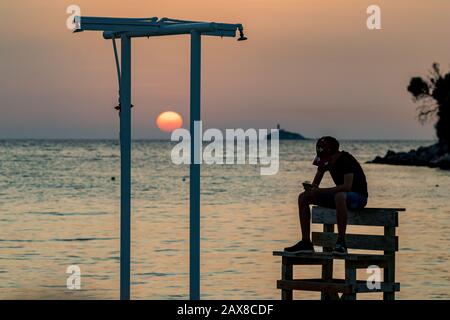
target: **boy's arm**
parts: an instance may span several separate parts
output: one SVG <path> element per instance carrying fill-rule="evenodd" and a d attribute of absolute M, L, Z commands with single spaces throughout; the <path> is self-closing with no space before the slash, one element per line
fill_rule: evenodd
<path fill-rule="evenodd" d="M 316 173 L 313 181 L 312 184 L 315 187 L 319 187 L 320 184 L 324 175 L 324 172 L 317 170 L 317 172 Z"/>
<path fill-rule="evenodd" d="M 342 185 L 339 185 L 335 187 L 329 188 L 318 188 L 318 191 L 319 193 L 324 192 L 336 193 L 341 192 L 347 192 L 351 191 L 351 189 L 353 181 L 353 173 L 349 173 L 344 175 L 344 181 Z"/>

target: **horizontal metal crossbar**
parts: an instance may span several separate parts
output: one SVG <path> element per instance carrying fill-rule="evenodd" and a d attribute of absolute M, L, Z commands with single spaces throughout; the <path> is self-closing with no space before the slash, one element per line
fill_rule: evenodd
<path fill-rule="evenodd" d="M 236 31 L 240 31 L 242 36 L 243 28 L 241 24 L 235 24 L 208 22 L 200 22 L 180 20 L 165 18 L 159 20 L 155 17 L 149 18 L 114 18 L 92 17 L 75 17 L 75 25 L 77 26 L 74 32 L 89 31 L 104 31 L 103 35 L 105 39 L 110 39 L 124 33 L 129 37 L 146 37 L 170 35 L 190 34 L 193 30 L 204 35 L 226 37 L 236 37 Z"/>

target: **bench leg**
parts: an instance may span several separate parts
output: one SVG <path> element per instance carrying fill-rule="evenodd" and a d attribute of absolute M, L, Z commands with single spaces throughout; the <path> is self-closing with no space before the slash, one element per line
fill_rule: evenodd
<path fill-rule="evenodd" d="M 385 283 L 394 284 L 395 282 L 395 256 L 393 255 L 389 260 L 386 268 L 384 268 L 384 281 Z M 395 291 L 390 291 L 392 292 L 383 292 L 383 300 L 395 300 Z"/>
<path fill-rule="evenodd" d="M 352 265 L 346 261 L 345 266 L 345 278 L 346 284 L 350 284 L 352 287 L 352 293 L 348 293 L 343 295 L 342 298 L 344 300 L 356 300 L 356 292 L 354 292 L 354 291 L 356 287 L 356 267 Z"/>
<path fill-rule="evenodd" d="M 293 267 L 292 263 L 290 263 L 286 257 L 282 257 L 282 261 L 281 280 L 292 280 L 293 278 Z M 281 299 L 284 300 L 292 300 L 293 298 L 293 292 L 292 290 L 282 289 L 281 292 Z"/>
<path fill-rule="evenodd" d="M 333 260 L 332 260 L 325 262 L 322 266 L 322 279 L 325 280 L 331 280 L 333 277 Z M 321 300 L 337 300 L 340 298 L 339 297 L 337 292 L 322 292 L 321 295 Z"/>
<path fill-rule="evenodd" d="M 325 280 L 331 280 L 333 277 L 333 260 L 329 260 L 331 261 L 326 261 L 322 266 L 322 279 Z M 321 295 L 321 300 L 339 300 L 339 296 L 337 292 L 322 292 Z M 323 228 L 323 232 L 334 232 L 334 224 L 324 224 Z M 330 247 L 323 247 L 323 251 L 326 252 L 332 252 L 334 248 Z"/>
<path fill-rule="evenodd" d="M 388 284 L 392 284 L 392 286 L 395 282 L 395 251 L 386 251 L 385 249 L 384 254 L 389 256 L 389 259 L 387 263 L 387 267 L 385 268 L 384 269 L 384 282 Z M 386 226 L 385 228 L 384 226 L 384 236 L 389 239 L 393 239 L 395 238 L 395 234 L 396 232 L 395 227 L 390 226 Z M 395 291 L 392 291 L 388 292 L 384 292 L 383 295 L 383 300 L 395 300 Z"/>

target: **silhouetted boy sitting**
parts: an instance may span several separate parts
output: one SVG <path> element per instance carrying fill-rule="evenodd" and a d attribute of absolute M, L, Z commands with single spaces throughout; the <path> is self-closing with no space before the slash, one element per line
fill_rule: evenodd
<path fill-rule="evenodd" d="M 299 213 L 302 236 L 302 240 L 293 246 L 284 249 L 288 252 L 314 252 L 313 244 L 310 239 L 310 206 L 312 204 L 330 208 L 335 208 L 337 216 L 338 238 L 333 253 L 339 255 L 343 255 L 347 254 L 347 249 L 345 241 L 345 236 L 347 221 L 347 209 L 354 210 L 362 209 L 366 206 L 368 198 L 367 184 L 365 175 L 358 161 L 349 153 L 345 151 L 339 151 L 339 143 L 334 137 L 326 136 L 318 140 L 316 146 L 316 151 L 317 155 L 313 163 L 318 169 L 311 185 L 305 185 L 305 191 L 300 194 L 298 200 Z M 326 171 L 329 171 L 336 186 L 329 188 L 319 188 L 323 176 Z"/>

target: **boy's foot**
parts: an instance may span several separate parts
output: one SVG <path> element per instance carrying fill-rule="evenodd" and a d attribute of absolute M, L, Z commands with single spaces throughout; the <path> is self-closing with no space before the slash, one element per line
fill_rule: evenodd
<path fill-rule="evenodd" d="M 296 253 L 310 253 L 314 252 L 314 248 L 312 243 L 313 242 L 301 240 L 303 241 L 300 241 L 296 244 L 290 247 L 285 248 L 284 250 L 285 252 Z"/>
<path fill-rule="evenodd" d="M 337 242 L 333 251 L 333 254 L 336 255 L 347 255 L 347 248 L 345 242 Z"/>

